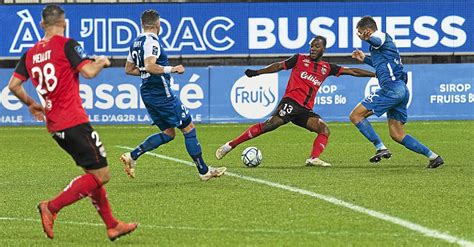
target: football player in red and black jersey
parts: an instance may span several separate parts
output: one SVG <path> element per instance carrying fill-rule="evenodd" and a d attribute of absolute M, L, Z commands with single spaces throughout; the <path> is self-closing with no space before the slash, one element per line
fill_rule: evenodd
<path fill-rule="evenodd" d="M 376 75 L 372 72 L 356 68 L 347 68 L 326 62 L 322 58 L 326 48 L 326 39 L 321 36 L 315 36 L 310 43 L 310 55 L 297 54 L 284 61 L 274 63 L 262 69 L 256 70 L 246 69 L 245 74 L 249 77 L 258 76 L 258 75 L 277 72 L 283 70 L 292 70 L 285 93 L 282 99 L 271 117 L 262 123 L 258 123 L 251 126 L 238 137 L 228 142 L 219 148 L 216 152 L 216 158 L 221 159 L 229 152 L 241 143 L 265 133 L 269 132 L 291 121 L 295 124 L 318 134 L 313 144 L 311 155 L 306 161 L 306 165 L 327 166 L 331 165 L 318 158 L 326 147 L 330 132 L 327 124 L 323 121 L 319 115 L 313 112 L 313 108 L 316 95 L 320 87 L 328 76 L 350 75 L 360 77 L 373 77 Z"/>
<path fill-rule="evenodd" d="M 39 41 L 22 56 L 9 82 L 9 89 L 27 106 L 36 120 L 46 120 L 47 129 L 60 147 L 70 154 L 78 166 L 84 170 L 85 174 L 72 180 L 68 186 L 52 200 L 40 202 L 38 206 L 44 231 L 51 240 L 54 236 L 53 225 L 58 212 L 64 207 L 74 203 L 85 197 L 90 197 L 93 204 L 106 225 L 109 239 L 112 240 L 136 230 L 137 223 L 126 223 L 119 221 L 113 217 L 104 186 L 110 179 L 105 150 L 97 132 L 91 127 L 88 117 L 82 105 L 82 100 L 79 93 L 79 74 L 86 78 L 93 78 L 105 67 L 110 66 L 110 61 L 103 55 L 90 60 L 83 49 L 75 40 L 63 36 L 66 27 L 65 14 L 62 8 L 56 5 L 48 5 L 43 9 L 42 14 L 41 26 L 45 32 L 44 38 Z M 23 83 L 30 79 L 45 102 L 44 106 L 36 102 L 24 89 Z"/>

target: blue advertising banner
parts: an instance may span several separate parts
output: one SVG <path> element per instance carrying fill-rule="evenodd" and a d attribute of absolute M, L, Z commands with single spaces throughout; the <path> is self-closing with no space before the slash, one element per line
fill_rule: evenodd
<path fill-rule="evenodd" d="M 141 30 L 139 18 L 144 10 L 152 8 L 158 10 L 161 16 L 161 26 L 160 39 L 165 50 L 172 56 L 261 56 L 279 54 L 292 54 L 300 52 L 306 52 L 308 43 L 315 34 L 327 37 L 327 54 L 349 54 L 355 48 L 366 48 L 355 33 L 357 21 L 364 15 L 372 15 L 378 23 L 379 29 L 390 34 L 401 52 L 415 54 L 455 54 L 474 53 L 474 28 L 473 1 L 450 1 L 337 2 L 237 3 L 167 3 L 145 4 L 98 4 L 90 5 L 74 4 L 62 5 L 66 12 L 67 22 L 66 35 L 75 39 L 81 43 L 89 54 L 123 57 L 127 55 L 129 45 Z M 1 5 L 0 10 L 2 21 L 2 34 L 0 38 L 0 58 L 17 58 L 43 36 L 40 24 L 41 5 Z"/>
<path fill-rule="evenodd" d="M 187 68 L 185 74 L 174 76 L 173 90 L 180 98 L 182 102 L 190 111 L 195 122 L 209 123 L 230 122 L 257 122 L 268 118 L 274 110 L 285 91 L 290 71 L 286 71 L 249 78 L 244 75 L 245 67 L 208 67 L 204 68 Z M 449 120 L 474 119 L 474 64 L 440 64 L 436 65 L 405 65 L 408 76 L 408 87 L 411 93 L 408 109 L 408 120 Z M 105 69 L 97 78 L 89 80 L 82 79 L 80 90 L 83 103 L 92 123 L 99 124 L 151 123 L 140 97 L 139 88 L 141 78 L 125 75 L 122 68 Z M 328 77 L 318 92 L 314 111 L 328 121 L 349 121 L 348 116 L 353 107 L 363 99 L 378 88 L 377 78 L 362 78 L 347 76 Z M 42 124 L 33 120 L 26 107 L 11 94 L 6 84 L 11 76 L 13 69 L 0 69 L 0 125 L 27 125 Z M 29 81 L 25 85 L 27 92 L 39 101 L 38 95 Z M 371 70 L 366 65 L 348 65 Z"/>
<path fill-rule="evenodd" d="M 140 92 L 141 79 L 139 77 L 127 76 L 122 68 L 113 68 L 104 70 L 95 78 L 88 80 L 81 78 L 80 95 L 83 101 L 83 106 L 89 115 L 89 119 L 93 123 L 106 124 L 124 124 L 139 123 L 150 124 L 151 120 L 148 115 L 144 104 L 141 99 Z M 181 75 L 175 75 L 172 87 L 174 93 L 179 96 L 182 102 L 190 111 L 195 122 L 209 122 L 209 68 L 187 68 L 185 74 Z M 1 91 L 0 112 L 0 125 L 29 125 L 44 124 L 34 120 L 26 107 L 14 96 L 9 91 L 7 83 L 13 71 L 12 69 L 0 69 L 0 87 Z M 28 93 L 36 100 L 40 103 L 41 99 L 29 80 L 24 85 Z"/>

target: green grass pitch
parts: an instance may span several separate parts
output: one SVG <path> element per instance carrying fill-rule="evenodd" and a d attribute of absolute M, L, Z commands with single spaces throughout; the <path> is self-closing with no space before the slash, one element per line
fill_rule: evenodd
<path fill-rule="evenodd" d="M 106 187 L 116 217 L 125 221 L 138 221 L 140 225 L 137 231 L 116 241 L 113 245 L 188 246 L 456 246 L 446 241 L 425 235 L 417 231 L 307 195 L 231 176 L 203 182 L 198 179 L 196 168 L 146 154 L 139 159 L 135 179 L 129 179 L 122 170 L 119 155 L 126 150 L 118 146 L 134 147 L 158 129 L 152 126 L 103 126 L 95 125 L 106 148 L 112 179 Z M 424 169 L 427 159 L 406 149 L 389 138 L 386 123 L 374 123 L 375 128 L 393 154 L 392 158 L 374 166 L 367 161 L 374 151 L 372 146 L 350 123 L 329 123 L 332 134 L 328 146 L 320 158 L 333 164 L 331 168 L 307 167 L 303 164 L 309 154 L 315 134 L 290 124 L 239 146 L 221 161 L 216 161 L 213 154 L 218 147 L 247 128 L 247 124 L 205 125 L 196 126 L 206 162 L 214 166 L 227 166 L 229 172 L 337 198 L 351 204 L 392 216 L 474 243 L 474 172 L 473 161 L 474 121 L 439 121 L 435 122 L 411 122 L 406 126 L 406 130 L 444 158 L 446 165 L 434 170 Z M 82 174 L 67 154 L 60 149 L 43 127 L 1 127 L 0 131 L 1 163 L 0 184 L 0 246 L 65 245 L 112 245 L 106 236 L 106 230 L 89 200 L 85 199 L 62 210 L 55 224 L 55 240 L 49 240 L 44 236 L 35 206 L 39 201 L 52 198 L 75 177 Z M 152 152 L 190 162 L 185 149 L 182 135 L 178 133 L 175 140 Z M 263 151 L 263 164 L 256 168 L 245 168 L 240 159 L 242 149 L 254 145 Z"/>

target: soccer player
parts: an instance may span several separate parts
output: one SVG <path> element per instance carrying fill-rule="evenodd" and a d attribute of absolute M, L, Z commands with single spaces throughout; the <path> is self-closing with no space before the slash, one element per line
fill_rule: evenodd
<path fill-rule="evenodd" d="M 214 168 L 206 165 L 202 157 L 201 147 L 198 141 L 195 127 L 188 110 L 174 94 L 170 89 L 171 73 L 184 73 L 185 69 L 182 65 L 170 66 L 165 52 L 160 43 L 158 36 L 160 29 L 160 17 L 157 11 L 153 10 L 147 10 L 142 13 L 141 19 L 141 23 L 144 33 L 140 34 L 131 45 L 125 68 L 125 72 L 130 75 L 140 76 L 142 79 L 142 83 L 140 87 L 141 96 L 148 112 L 153 122 L 161 131 L 148 137 L 132 151 L 122 154 L 120 158 L 125 166 L 125 170 L 131 178 L 135 177 L 136 160 L 143 154 L 169 142 L 175 138 L 175 127 L 181 130 L 184 136 L 186 149 L 197 167 L 201 180 L 206 181 L 212 178 L 221 176 L 226 172 L 226 167 Z"/>
<path fill-rule="evenodd" d="M 52 200 L 40 202 L 38 208 L 41 218 L 44 231 L 49 239 L 54 239 L 53 225 L 59 211 L 63 208 L 80 200 L 85 197 L 90 197 L 93 204 L 106 225 L 108 238 L 112 241 L 123 235 L 130 233 L 137 228 L 137 223 L 124 223 L 113 217 L 104 186 L 110 179 L 105 150 L 97 132 L 91 127 L 88 117 L 82 105 L 82 100 L 79 94 L 79 73 L 86 78 L 93 78 L 105 67 L 109 66 L 110 62 L 106 57 L 100 56 L 93 60 L 89 59 L 83 49 L 75 40 L 63 36 L 66 27 L 65 14 L 62 8 L 56 5 L 47 5 L 42 11 L 41 25 L 45 33 L 43 39 L 39 41 L 22 56 L 9 82 L 9 90 L 27 106 L 37 121 L 45 119 L 47 128 L 56 142 L 73 158 L 77 165 L 84 170 L 85 174 L 77 177 L 71 181 L 67 187 Z M 45 102 L 44 108 L 27 94 L 22 84 L 29 78 Z"/>
<path fill-rule="evenodd" d="M 365 16 L 358 22 L 357 26 L 358 36 L 363 40 L 370 44 L 371 57 L 367 57 L 360 49 L 353 52 L 352 57 L 375 68 L 377 77 L 381 88 L 361 101 L 353 110 L 350 115 L 350 120 L 369 141 L 373 143 L 376 149 L 376 154 L 370 158 L 370 162 L 378 162 L 383 158 L 387 159 L 391 157 L 391 153 L 385 146 L 367 119 L 370 115 L 374 114 L 379 117 L 386 112 L 390 135 L 395 141 L 403 145 L 408 149 L 420 154 L 424 155 L 430 159 L 427 168 L 436 168 L 444 163 L 443 159 L 438 155 L 429 149 L 413 137 L 405 133 L 403 127 L 407 120 L 407 104 L 409 100 L 409 92 L 406 86 L 406 74 L 403 70 L 403 65 L 398 50 L 389 34 L 384 33 L 378 30 L 376 23 L 373 18 L 369 16 Z"/>
<path fill-rule="evenodd" d="M 341 67 L 327 62 L 321 59 L 326 49 L 326 38 L 319 36 L 315 36 L 310 43 L 310 55 L 296 54 L 285 61 L 273 63 L 265 68 L 257 70 L 246 69 L 245 74 L 249 77 L 257 76 L 262 74 L 278 72 L 278 71 L 292 69 L 291 75 L 283 98 L 270 118 L 262 123 L 258 123 L 253 125 L 246 130 L 238 137 L 226 143 L 216 150 L 216 158 L 221 159 L 229 152 L 241 143 L 265 133 L 272 131 L 281 126 L 291 121 L 295 124 L 317 134 L 310 156 L 306 161 L 306 165 L 325 166 L 330 166 L 330 164 L 319 159 L 320 155 L 326 147 L 330 132 L 327 124 L 323 121 L 319 115 L 313 112 L 313 108 L 316 94 L 325 79 L 330 76 L 350 75 L 360 77 L 375 77 L 374 73 L 362 69 Z"/>

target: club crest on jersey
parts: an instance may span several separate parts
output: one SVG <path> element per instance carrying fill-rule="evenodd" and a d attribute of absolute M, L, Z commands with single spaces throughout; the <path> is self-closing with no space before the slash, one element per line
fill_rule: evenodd
<path fill-rule="evenodd" d="M 158 50 L 159 50 L 157 46 L 153 46 L 152 54 L 156 56 L 158 55 Z"/>
<path fill-rule="evenodd" d="M 327 69 L 324 65 L 321 69 L 321 73 L 324 75 L 327 73 Z"/>

